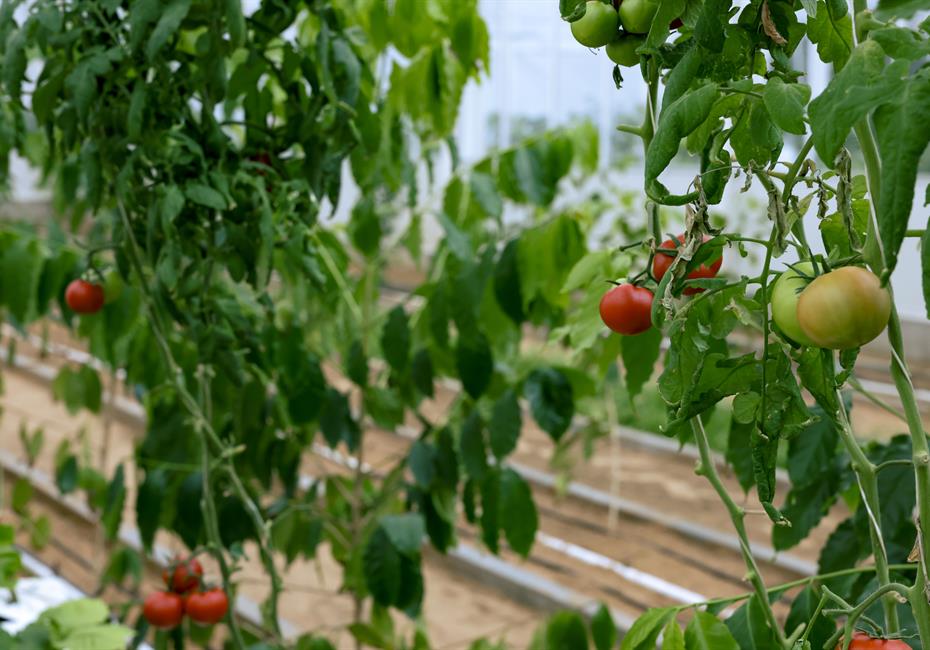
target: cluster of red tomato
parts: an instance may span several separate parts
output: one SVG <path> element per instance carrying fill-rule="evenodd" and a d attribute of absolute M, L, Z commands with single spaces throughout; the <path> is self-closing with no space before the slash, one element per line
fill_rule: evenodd
<path fill-rule="evenodd" d="M 579 19 L 571 23 L 572 34 L 579 43 L 591 48 L 598 48 L 606 46 L 606 53 L 611 60 L 618 65 L 631 67 L 639 64 L 639 56 L 636 51 L 644 42 L 658 9 L 658 4 L 653 0 L 619 0 L 616 5 L 599 0 L 587 0 L 585 7 L 585 14 Z M 674 29 L 681 27 L 681 20 L 676 20 L 669 26 Z"/>
<path fill-rule="evenodd" d="M 891 310 L 891 296 L 878 277 L 862 267 L 846 266 L 816 276 L 812 262 L 801 262 L 780 275 L 771 291 L 772 318 L 782 335 L 800 345 L 842 350 L 859 347 L 876 338 L 887 326 Z M 640 334 L 652 327 L 651 316 L 654 293 L 645 287 L 627 283 L 611 288 L 600 301 L 600 314 L 603 321 L 611 330 L 626 335 Z M 673 239 L 663 242 L 653 258 L 652 273 L 657 282 L 661 281 L 675 259 L 671 251 L 678 245 Z M 722 255 L 708 265 L 704 264 L 687 275 L 688 279 L 713 278 L 722 266 Z M 683 294 L 690 295 L 702 292 L 701 288 L 687 287 Z M 679 235 L 678 241 L 684 243 L 684 235 Z"/>
<path fill-rule="evenodd" d="M 143 606 L 143 615 L 151 626 L 161 629 L 172 629 L 180 624 L 185 614 L 194 622 L 203 625 L 212 625 L 221 621 L 228 611 L 228 599 L 226 593 L 219 587 L 206 590 L 202 589 L 203 568 L 199 561 L 194 558 L 188 558 L 177 563 L 162 573 L 167 590 L 152 593 L 145 600 Z"/>
<path fill-rule="evenodd" d="M 603 321 L 611 330 L 624 335 L 634 335 L 647 331 L 652 325 L 651 314 L 654 295 L 648 288 L 631 284 L 621 284 L 609 290 L 603 297 L 600 303 L 600 314 Z M 660 282 L 671 266 L 675 258 L 674 250 L 686 240 L 683 234 L 677 237 L 677 241 L 670 239 L 663 242 L 653 258 L 652 273 L 655 280 Z M 703 264 L 688 275 L 688 279 L 714 278 L 722 266 L 722 255 L 708 265 Z M 702 292 L 702 288 L 690 287 L 684 290 L 685 295 L 692 295 Z"/>
<path fill-rule="evenodd" d="M 104 285 L 90 282 L 83 279 L 76 279 L 71 281 L 65 289 L 65 301 L 69 308 L 77 314 L 95 314 L 106 304 L 111 303 L 118 299 L 123 289 L 123 280 L 115 269 L 108 272 L 104 278 Z"/>

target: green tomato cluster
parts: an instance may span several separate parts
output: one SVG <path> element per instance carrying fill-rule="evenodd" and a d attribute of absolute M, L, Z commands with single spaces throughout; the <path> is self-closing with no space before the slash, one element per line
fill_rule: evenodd
<path fill-rule="evenodd" d="M 881 286 L 879 278 L 866 269 L 858 267 L 843 267 L 819 276 L 808 282 L 814 271 L 812 263 L 804 262 L 783 273 L 774 285 L 771 298 L 773 320 L 784 335 L 799 345 L 841 350 L 859 347 L 875 339 L 887 327 L 891 310 L 891 297 L 887 289 Z"/>
<path fill-rule="evenodd" d="M 585 7 L 585 13 L 581 18 L 571 23 L 572 34 L 579 43 L 587 47 L 594 48 L 606 47 L 607 56 L 617 65 L 632 67 L 639 63 L 638 48 L 643 44 L 659 5 L 653 0 L 621 0 L 618 11 L 612 3 L 599 0 L 587 0 Z"/>

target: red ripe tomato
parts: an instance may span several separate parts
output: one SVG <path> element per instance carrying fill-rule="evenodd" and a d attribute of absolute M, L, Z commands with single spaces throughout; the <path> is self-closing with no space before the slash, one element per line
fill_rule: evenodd
<path fill-rule="evenodd" d="M 653 274 L 656 280 L 660 281 L 670 267 L 675 258 L 673 254 L 669 253 L 657 252 L 653 259 Z M 704 264 L 690 273 L 686 278 L 691 279 L 714 278 L 723 264 L 722 254 L 708 266 Z M 661 243 L 660 249 L 675 249 L 686 240 L 683 234 L 677 237 L 678 243 L 670 239 Z M 684 295 L 692 295 L 703 292 L 704 289 L 693 287 L 684 289 Z M 704 242 L 711 238 L 705 235 Z"/>
<path fill-rule="evenodd" d="M 65 300 L 70 309 L 79 314 L 93 314 L 99 311 L 104 305 L 104 291 L 101 285 L 91 283 L 81 279 L 74 279 L 67 287 L 65 293 Z"/>
<path fill-rule="evenodd" d="M 817 277 L 801 293 L 797 305 L 797 320 L 805 335 L 818 347 L 832 349 L 852 349 L 865 344 L 877 337 L 886 328 L 891 312 L 891 297 L 887 289 L 883 288 L 878 277 L 864 268 L 850 266 L 840 268 Z"/>
<path fill-rule="evenodd" d="M 633 335 L 641 333 L 647 330 L 652 326 L 651 317 L 653 294 L 650 290 L 630 284 L 622 284 L 609 290 L 601 299 L 599 309 L 602 320 L 606 326 L 615 332 L 626 335 Z"/>
<path fill-rule="evenodd" d="M 911 650 L 910 646 L 902 640 L 896 639 L 888 639 L 874 638 L 863 632 L 855 632 L 849 648 L 852 650 Z M 843 646 L 843 641 L 841 640 L 836 650 L 842 650 Z"/>
<path fill-rule="evenodd" d="M 221 621 L 228 611 L 228 599 L 224 591 L 220 588 L 215 588 L 207 591 L 191 593 L 187 598 L 186 607 L 187 614 L 194 622 L 204 625 L 212 625 Z"/>
<path fill-rule="evenodd" d="M 143 615 L 150 625 L 162 629 L 171 629 L 180 624 L 184 613 L 184 601 L 180 595 L 169 592 L 154 592 L 145 599 L 143 606 Z"/>
<path fill-rule="evenodd" d="M 203 574 L 203 568 L 199 561 L 195 558 L 190 558 L 180 562 L 175 565 L 173 571 L 168 569 L 163 571 L 162 577 L 167 587 L 176 593 L 183 594 L 188 592 L 198 587 Z"/>

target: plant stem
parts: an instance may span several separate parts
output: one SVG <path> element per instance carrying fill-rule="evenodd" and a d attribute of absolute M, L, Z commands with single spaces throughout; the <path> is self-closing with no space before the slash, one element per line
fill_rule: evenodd
<path fill-rule="evenodd" d="M 657 126 L 658 118 L 657 106 L 658 98 L 658 72 L 655 62 L 651 61 L 648 64 L 648 89 L 645 118 L 639 134 L 643 143 L 643 151 L 645 156 L 654 137 Z M 658 205 L 652 201 L 647 201 L 647 208 L 649 223 L 649 228 L 656 242 L 661 242 L 663 238 L 661 230 L 661 225 Z"/>
<path fill-rule="evenodd" d="M 868 459 L 855 437 L 843 401 L 842 395 L 837 388 L 836 395 L 838 406 L 834 418 L 842 441 L 852 460 L 852 467 L 856 476 L 863 501 L 862 506 L 866 508 L 870 524 L 870 536 L 876 570 L 876 576 L 880 586 L 884 588 L 891 583 L 886 549 L 881 531 L 881 515 L 876 466 Z M 895 598 L 889 597 L 882 600 L 886 625 L 889 632 L 896 632 L 900 629 Z M 834 359 L 833 354 L 829 353 L 829 371 L 832 377 Z"/>
<path fill-rule="evenodd" d="M 912 442 L 912 459 L 915 475 L 918 511 L 917 530 L 917 542 L 920 550 L 919 563 L 920 569 L 917 574 L 911 598 L 911 605 L 914 612 L 923 646 L 930 644 L 930 608 L 926 591 L 929 580 L 927 573 L 930 566 L 930 547 L 927 543 L 928 537 L 927 533 L 930 520 L 930 450 L 917 403 L 914 388 L 904 356 L 900 319 L 894 303 L 888 329 L 888 335 L 892 350 L 891 373 L 902 402 Z"/>
<path fill-rule="evenodd" d="M 694 417 L 690 421 L 700 455 L 700 464 L 697 472 L 706 477 L 727 509 L 731 520 L 740 542 L 740 546 L 744 561 L 749 572 L 748 576 L 768 624 L 779 641 L 779 647 L 786 648 L 786 638 L 776 618 L 768 598 L 768 591 L 750 547 L 744 523 L 745 513 L 734 501 L 721 481 L 712 456 L 706 433 L 699 417 Z"/>
<path fill-rule="evenodd" d="M 784 187 L 782 195 L 782 201 L 786 202 L 791 195 L 793 188 L 797 181 L 797 177 L 801 167 L 813 147 L 813 137 L 810 136 L 802 147 L 793 163 L 791 165 L 784 179 Z"/>
<path fill-rule="evenodd" d="M 875 571 L 877 567 L 873 566 L 854 567 L 807 577 L 769 587 L 766 590 L 768 594 L 784 591 L 801 586 L 805 586 L 817 581 L 822 581 L 834 578 L 871 572 Z M 679 611 L 696 607 L 718 606 L 730 604 L 744 600 L 752 596 L 756 592 L 745 592 L 738 595 L 683 605 L 678 608 Z M 911 571 L 916 570 L 916 566 L 912 564 L 896 564 L 888 568 L 897 571 Z"/>

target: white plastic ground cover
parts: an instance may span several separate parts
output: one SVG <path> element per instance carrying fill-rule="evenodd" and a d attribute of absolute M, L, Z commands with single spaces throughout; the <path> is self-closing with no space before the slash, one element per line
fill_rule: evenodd
<path fill-rule="evenodd" d="M 36 620 L 43 611 L 68 601 L 86 597 L 84 593 L 69 582 L 57 575 L 46 565 L 30 554 L 20 549 L 20 554 L 23 566 L 33 576 L 19 579 L 15 588 L 16 597 L 15 602 L 9 590 L 0 588 L 0 629 L 12 634 L 18 633 Z M 139 650 L 152 650 L 148 644 L 139 644 Z"/>

